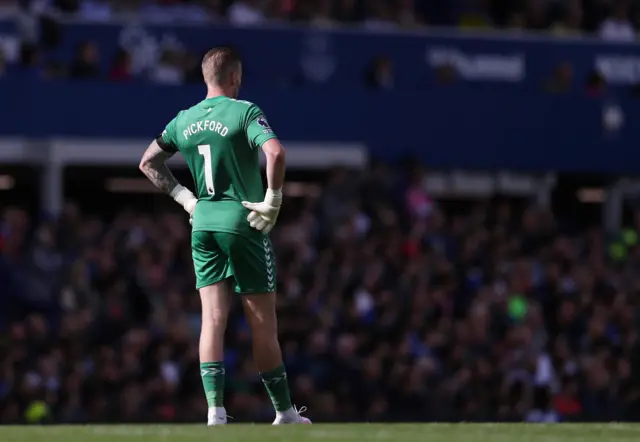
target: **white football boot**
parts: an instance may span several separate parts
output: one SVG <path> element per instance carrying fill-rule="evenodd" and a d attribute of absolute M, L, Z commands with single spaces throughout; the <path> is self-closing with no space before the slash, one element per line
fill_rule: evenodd
<path fill-rule="evenodd" d="M 227 424 L 227 418 L 226 409 L 223 407 L 212 407 L 208 409 L 208 421 L 207 425 L 210 426 L 219 425 L 223 425 Z"/>
<path fill-rule="evenodd" d="M 276 417 L 272 425 L 300 424 L 312 424 L 311 420 L 300 415 L 306 411 L 306 407 L 301 407 L 299 411 L 294 407 L 290 409 L 283 412 L 277 412 Z"/>

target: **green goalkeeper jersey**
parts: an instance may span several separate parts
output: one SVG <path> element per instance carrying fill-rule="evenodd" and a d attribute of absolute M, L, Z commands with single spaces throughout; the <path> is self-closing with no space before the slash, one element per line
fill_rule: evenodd
<path fill-rule="evenodd" d="M 164 150 L 171 152 L 180 152 L 186 161 L 195 183 L 195 194 L 199 200 L 193 215 L 193 231 L 213 231 L 245 234 L 251 229 L 246 219 L 249 211 L 241 205 L 242 201 L 258 202 L 263 200 L 264 194 L 259 162 L 259 150 L 266 141 L 276 137 L 259 107 L 250 102 L 220 96 L 206 99 L 187 110 L 182 111 L 169 123 L 159 139 L 159 143 Z"/>

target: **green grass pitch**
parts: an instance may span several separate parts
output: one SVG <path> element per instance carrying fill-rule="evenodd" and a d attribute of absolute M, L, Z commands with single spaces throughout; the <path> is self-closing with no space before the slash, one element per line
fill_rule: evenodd
<path fill-rule="evenodd" d="M 214 440 L 222 442 L 285 442 L 318 441 L 339 442 L 343 441 L 436 442 L 583 442 L 587 441 L 600 442 L 640 442 L 640 424 L 566 424 L 544 425 L 515 424 L 357 424 L 294 426 L 280 426 L 231 424 L 225 427 L 208 428 L 202 425 L 97 425 L 75 426 L 35 426 L 31 427 L 13 426 L 0 427 L 0 441 L 5 442 L 127 442 L 161 441 L 170 442 L 209 441 Z"/>

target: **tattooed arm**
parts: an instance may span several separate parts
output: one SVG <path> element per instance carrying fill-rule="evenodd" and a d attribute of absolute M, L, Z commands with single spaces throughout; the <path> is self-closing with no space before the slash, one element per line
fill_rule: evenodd
<path fill-rule="evenodd" d="M 156 187 L 168 194 L 186 210 L 191 215 L 194 211 L 197 199 L 191 191 L 180 185 L 167 166 L 166 161 L 176 152 L 159 137 L 159 138 L 151 143 L 143 155 L 140 163 L 139 168 Z"/>
<path fill-rule="evenodd" d="M 140 169 L 154 185 L 156 187 L 169 195 L 179 184 L 167 166 L 166 161 L 173 156 L 173 153 L 165 151 L 159 146 L 158 142 L 154 140 L 149 146 L 143 155 L 139 167 Z"/>

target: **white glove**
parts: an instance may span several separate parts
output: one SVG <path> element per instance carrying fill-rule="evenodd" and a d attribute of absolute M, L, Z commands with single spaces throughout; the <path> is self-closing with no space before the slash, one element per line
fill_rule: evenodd
<path fill-rule="evenodd" d="M 196 205 L 198 200 L 191 191 L 181 185 L 177 185 L 172 191 L 170 195 L 176 202 L 180 204 L 189 215 L 192 216 Z"/>
<path fill-rule="evenodd" d="M 264 201 L 259 203 L 253 203 L 245 201 L 241 202 L 243 206 L 251 211 L 247 218 L 250 225 L 252 227 L 266 235 L 272 230 L 275 225 L 280 209 L 282 202 L 282 193 L 281 189 L 275 190 L 267 189 L 265 196 Z"/>

